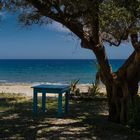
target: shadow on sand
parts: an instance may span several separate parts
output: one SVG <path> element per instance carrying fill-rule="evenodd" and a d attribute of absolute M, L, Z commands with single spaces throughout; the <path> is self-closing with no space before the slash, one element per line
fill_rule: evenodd
<path fill-rule="evenodd" d="M 70 101 L 70 113 L 62 118 L 56 118 L 57 108 L 57 99 L 47 99 L 47 106 L 48 110 L 44 115 L 40 112 L 37 117 L 34 117 L 32 113 L 32 99 L 26 99 L 19 101 L 22 99 L 10 98 L 0 98 L 0 107 L 4 108 L 0 113 L 0 138 L 7 139 L 33 139 L 31 140 L 38 139 L 80 139 L 98 139 L 115 140 L 131 139 L 129 140 L 136 139 L 140 139 L 140 131 L 133 131 L 129 128 L 127 126 L 123 126 L 118 124 L 112 123 L 107 120 L 107 104 L 106 100 L 100 100 L 100 99 L 89 101 Z"/>

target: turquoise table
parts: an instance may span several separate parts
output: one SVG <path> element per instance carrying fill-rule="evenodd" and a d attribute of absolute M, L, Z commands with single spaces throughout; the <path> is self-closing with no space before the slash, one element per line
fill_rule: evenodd
<path fill-rule="evenodd" d="M 69 98 L 70 86 L 66 85 L 42 85 L 44 84 L 35 86 L 31 87 L 33 88 L 33 112 L 36 114 L 38 111 L 38 99 L 37 99 L 38 97 L 38 93 L 42 93 L 42 112 L 45 112 L 46 110 L 46 93 L 57 94 L 58 94 L 58 117 L 62 117 L 63 112 L 62 105 L 62 96 L 65 92 L 65 113 L 68 113 L 69 109 Z"/>

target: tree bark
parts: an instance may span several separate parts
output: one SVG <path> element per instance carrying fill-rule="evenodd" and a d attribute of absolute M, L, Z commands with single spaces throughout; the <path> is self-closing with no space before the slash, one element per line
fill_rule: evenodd
<path fill-rule="evenodd" d="M 130 119 L 128 113 L 129 115 L 129 107 L 131 104 L 134 108 L 135 106 L 135 102 L 134 98 L 135 96 L 138 92 L 138 85 L 140 73 L 140 54 L 137 52 L 135 52 L 132 58 L 132 55 L 127 61 L 116 73 L 116 77 L 113 81 L 112 85 L 109 85 L 109 87 L 107 87 L 107 91 L 110 96 L 108 97 L 109 99 L 109 119 L 113 121 L 118 122 L 124 123 L 128 121 Z M 127 66 L 126 64 L 127 62 Z"/>
<path fill-rule="evenodd" d="M 132 105 L 134 108 L 135 106 L 134 96 L 138 93 L 138 83 L 140 79 L 140 54 L 138 51 L 134 51 L 132 54 L 123 65 L 117 72 L 112 72 L 110 68 L 109 70 L 109 64 L 107 60 L 107 58 L 105 58 L 105 51 L 101 50 L 96 51 L 95 49 L 94 52 L 95 53 L 100 66 L 100 77 L 103 83 L 105 84 L 108 98 L 109 114 L 109 120 L 116 122 L 122 123 L 126 123 L 130 118 L 129 117 L 129 108 L 132 103 Z"/>

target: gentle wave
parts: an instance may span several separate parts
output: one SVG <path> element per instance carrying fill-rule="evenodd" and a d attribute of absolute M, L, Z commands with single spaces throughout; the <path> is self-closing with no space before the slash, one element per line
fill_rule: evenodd
<path fill-rule="evenodd" d="M 8 81 L 6 80 L 0 80 L 0 83 L 6 83 Z"/>

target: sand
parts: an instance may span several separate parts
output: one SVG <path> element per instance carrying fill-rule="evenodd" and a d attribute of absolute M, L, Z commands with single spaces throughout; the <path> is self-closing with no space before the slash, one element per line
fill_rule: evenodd
<path fill-rule="evenodd" d="M 1 82 L 0 87 L 0 93 L 10 93 L 8 94 L 13 93 L 15 93 L 27 96 L 33 96 L 33 89 L 31 87 L 35 85 L 39 85 L 36 83 L 31 84 L 23 83 L 6 83 L 2 84 Z M 80 84 L 77 86 L 80 90 L 80 92 L 86 92 L 88 91 L 88 87 L 91 85 L 88 84 Z M 100 92 L 101 92 L 105 93 L 106 91 L 105 86 L 101 85 L 100 88 Z M 47 94 L 50 96 L 57 96 L 54 94 Z M 140 86 L 139 88 L 139 94 L 140 92 Z"/>
<path fill-rule="evenodd" d="M 21 84 L 17 83 L 19 84 L 11 83 L 8 83 L 4 84 L 0 84 L 0 93 L 3 93 L 1 92 L 6 93 L 14 93 L 21 94 L 27 96 L 32 96 L 33 92 L 33 89 L 31 88 L 32 84 L 22 84 L 24 83 Z"/>

